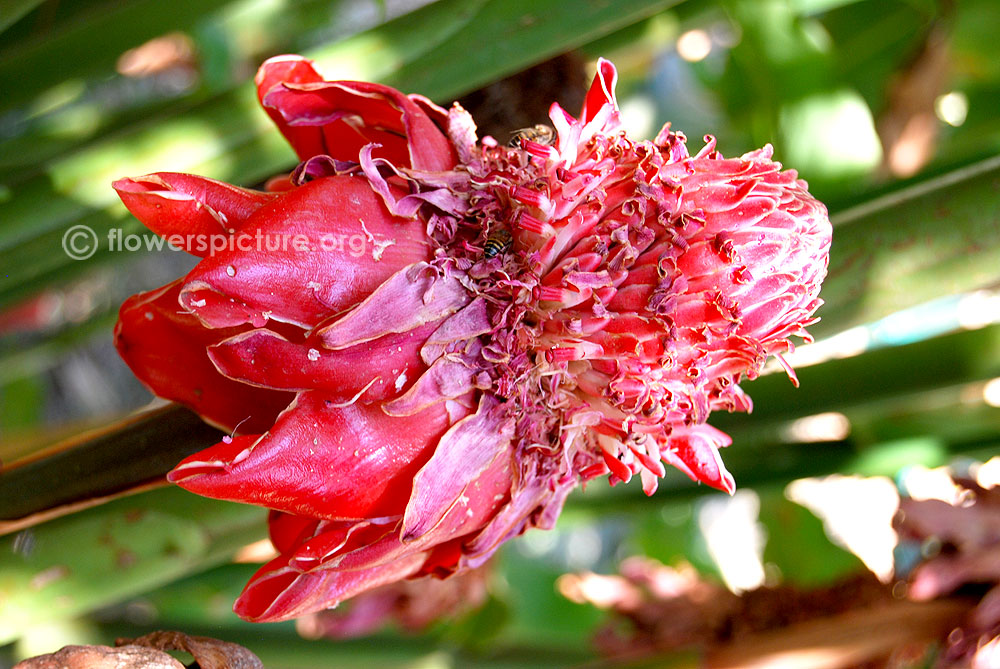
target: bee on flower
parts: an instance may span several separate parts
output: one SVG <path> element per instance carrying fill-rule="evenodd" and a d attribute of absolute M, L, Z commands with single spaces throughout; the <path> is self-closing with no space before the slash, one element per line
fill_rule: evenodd
<path fill-rule="evenodd" d="M 521 148 L 523 142 L 529 141 L 548 146 L 553 144 L 556 139 L 556 134 L 553 128 L 545 124 L 537 124 L 533 126 L 520 129 L 515 131 L 508 145 L 513 148 Z"/>
<path fill-rule="evenodd" d="M 602 60 L 578 118 L 552 104 L 551 138 L 525 136 L 513 147 L 478 141 L 472 117 L 456 104 L 449 110 L 378 84 L 323 80 L 307 59 L 286 55 L 266 61 L 256 78 L 260 101 L 302 160 L 297 170 L 260 193 L 192 175 L 162 173 L 118 180 L 114 185 L 129 210 L 158 234 L 300 234 L 314 252 L 225 249 L 162 289 L 131 297 L 122 307 L 115 340 L 123 359 L 157 395 L 185 404 L 235 436 L 181 461 L 168 478 L 193 493 L 268 507 L 271 538 L 280 555 L 256 572 L 234 608 L 249 621 L 282 620 L 313 612 L 387 583 L 430 574 L 443 577 L 483 565 L 504 541 L 533 528 L 552 528 L 567 495 L 580 483 L 605 475 L 615 484 L 637 477 L 650 495 L 668 464 L 709 485 L 732 493 L 735 485 L 718 452 L 731 440 L 706 422 L 713 410 L 748 411 L 752 405 L 738 382 L 756 375 L 769 355 L 780 357 L 814 320 L 832 234 L 826 211 L 792 171 L 782 171 L 768 147 L 737 158 L 724 159 L 711 140 L 692 156 L 682 135 L 665 128 L 652 142 L 629 139 L 621 129 L 612 63 Z M 322 236 L 355 235 L 378 241 L 379 254 L 351 255 L 318 243 Z"/>
<path fill-rule="evenodd" d="M 501 226 L 492 231 L 487 238 L 483 248 L 483 257 L 487 259 L 493 258 L 507 251 L 511 246 L 513 242 L 513 237 L 510 230 Z"/>

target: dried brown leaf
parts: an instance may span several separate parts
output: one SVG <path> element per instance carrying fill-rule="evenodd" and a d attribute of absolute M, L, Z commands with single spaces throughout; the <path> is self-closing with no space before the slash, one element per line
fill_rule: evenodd
<path fill-rule="evenodd" d="M 129 645 L 114 648 L 103 646 L 67 646 L 54 653 L 29 658 L 15 665 L 13 669 L 184 669 L 184 665 L 164 652 L 152 648 Z"/>
<path fill-rule="evenodd" d="M 117 645 L 129 644 L 162 650 L 178 650 L 191 654 L 202 669 L 263 669 L 263 665 L 257 656 L 247 649 L 236 644 L 206 637 L 190 636 L 181 632 L 169 631 L 157 631 L 135 639 L 120 639 L 116 641 Z"/>

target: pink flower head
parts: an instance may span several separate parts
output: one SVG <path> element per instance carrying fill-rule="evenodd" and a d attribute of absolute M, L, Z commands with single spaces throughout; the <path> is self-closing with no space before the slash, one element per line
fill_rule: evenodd
<path fill-rule="evenodd" d="M 127 363 L 159 395 L 191 406 L 209 421 L 240 433 L 182 461 L 168 478 L 195 493 L 269 507 L 271 538 L 281 556 L 261 568 L 236 603 L 237 614 L 254 621 L 282 620 L 325 608 L 378 585 L 429 574 L 445 576 L 483 564 L 504 541 L 532 527 L 551 528 L 566 496 L 578 483 L 607 474 L 613 483 L 638 475 L 650 495 L 667 463 L 714 487 L 733 492 L 734 483 L 717 452 L 731 440 L 705 422 L 713 408 L 748 411 L 751 402 L 738 386 L 813 322 L 832 234 L 826 212 L 792 171 L 781 172 L 768 147 L 736 159 L 722 159 L 713 142 L 691 157 L 681 134 L 664 130 L 653 142 L 629 140 L 622 129 L 614 96 L 615 69 L 603 59 L 579 119 L 552 105 L 553 141 L 526 135 L 510 147 L 477 138 L 472 120 L 457 104 L 448 113 L 422 98 L 373 84 L 324 81 L 304 59 L 286 56 L 266 61 L 257 77 L 261 101 L 303 160 L 294 173 L 263 194 L 188 175 L 158 174 L 115 182 L 125 205 L 150 228 L 204 258 L 186 277 L 123 304 L 115 341 Z"/>

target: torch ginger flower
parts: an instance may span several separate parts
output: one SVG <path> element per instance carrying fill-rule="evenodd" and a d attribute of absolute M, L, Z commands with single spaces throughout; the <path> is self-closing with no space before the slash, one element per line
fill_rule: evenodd
<path fill-rule="evenodd" d="M 303 161 L 289 178 L 272 180 L 269 192 L 256 192 L 189 175 L 163 173 L 121 180 L 114 185 L 128 208 L 153 231 L 190 240 L 186 248 L 204 258 L 188 275 L 156 291 L 132 297 L 122 308 L 115 340 L 125 361 L 156 394 L 189 405 L 207 420 L 240 433 L 182 461 L 168 478 L 197 494 L 266 506 L 278 558 L 259 569 L 236 603 L 237 614 L 254 621 L 282 620 L 324 608 L 385 583 L 431 574 L 444 577 L 483 564 L 502 543 L 531 527 L 552 528 L 567 494 L 580 483 L 606 474 L 614 484 L 637 475 L 650 495 L 669 463 L 696 480 L 731 493 L 735 486 L 718 453 L 731 439 L 705 422 L 712 410 L 749 411 L 752 405 L 737 383 L 757 375 L 766 359 L 790 349 L 789 335 L 807 337 L 827 263 L 831 229 L 825 210 L 795 175 L 771 160 L 770 146 L 735 159 L 723 159 L 712 141 L 690 156 L 683 135 L 665 129 L 651 142 L 626 138 L 614 96 L 616 69 L 603 59 L 578 119 L 552 105 L 553 143 L 526 136 L 509 147 L 476 135 L 472 118 L 457 105 L 447 112 L 422 98 L 374 84 L 323 81 L 306 59 L 284 56 L 266 61 L 256 78 L 261 102 Z M 297 245 L 272 249 L 242 243 L 207 252 L 198 235 L 241 237 L 296 236 Z M 362 239 L 363 256 L 329 240 Z"/>

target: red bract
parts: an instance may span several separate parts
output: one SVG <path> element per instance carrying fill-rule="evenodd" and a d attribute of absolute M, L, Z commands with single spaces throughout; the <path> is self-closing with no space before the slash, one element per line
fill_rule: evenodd
<path fill-rule="evenodd" d="M 681 134 L 664 129 L 653 142 L 629 140 L 621 129 L 614 95 L 615 69 L 603 59 L 579 120 L 553 104 L 554 142 L 527 135 L 510 147 L 477 138 L 471 117 L 456 104 L 448 113 L 425 100 L 373 84 L 322 81 L 308 61 L 287 56 L 265 62 L 257 79 L 261 101 L 303 160 L 294 173 L 263 194 L 188 175 L 160 174 L 121 180 L 114 185 L 129 209 L 152 229 L 204 259 L 187 276 L 157 291 L 133 297 L 123 306 L 115 340 L 128 364 L 157 394 L 190 405 L 208 420 L 241 433 L 181 462 L 169 479 L 198 494 L 268 506 L 272 540 L 281 555 L 254 575 L 235 607 L 250 620 L 280 620 L 315 611 L 384 583 L 429 574 L 444 576 L 483 564 L 504 541 L 532 527 L 551 528 L 566 496 L 578 483 L 607 474 L 613 483 L 638 475 L 650 495 L 667 462 L 708 485 L 732 492 L 734 485 L 717 452 L 731 440 L 705 422 L 713 409 L 750 410 L 738 381 L 756 375 L 769 354 L 780 356 L 813 320 L 832 233 L 825 211 L 791 170 L 782 173 L 769 148 L 724 160 L 711 141 L 692 157 Z"/>

